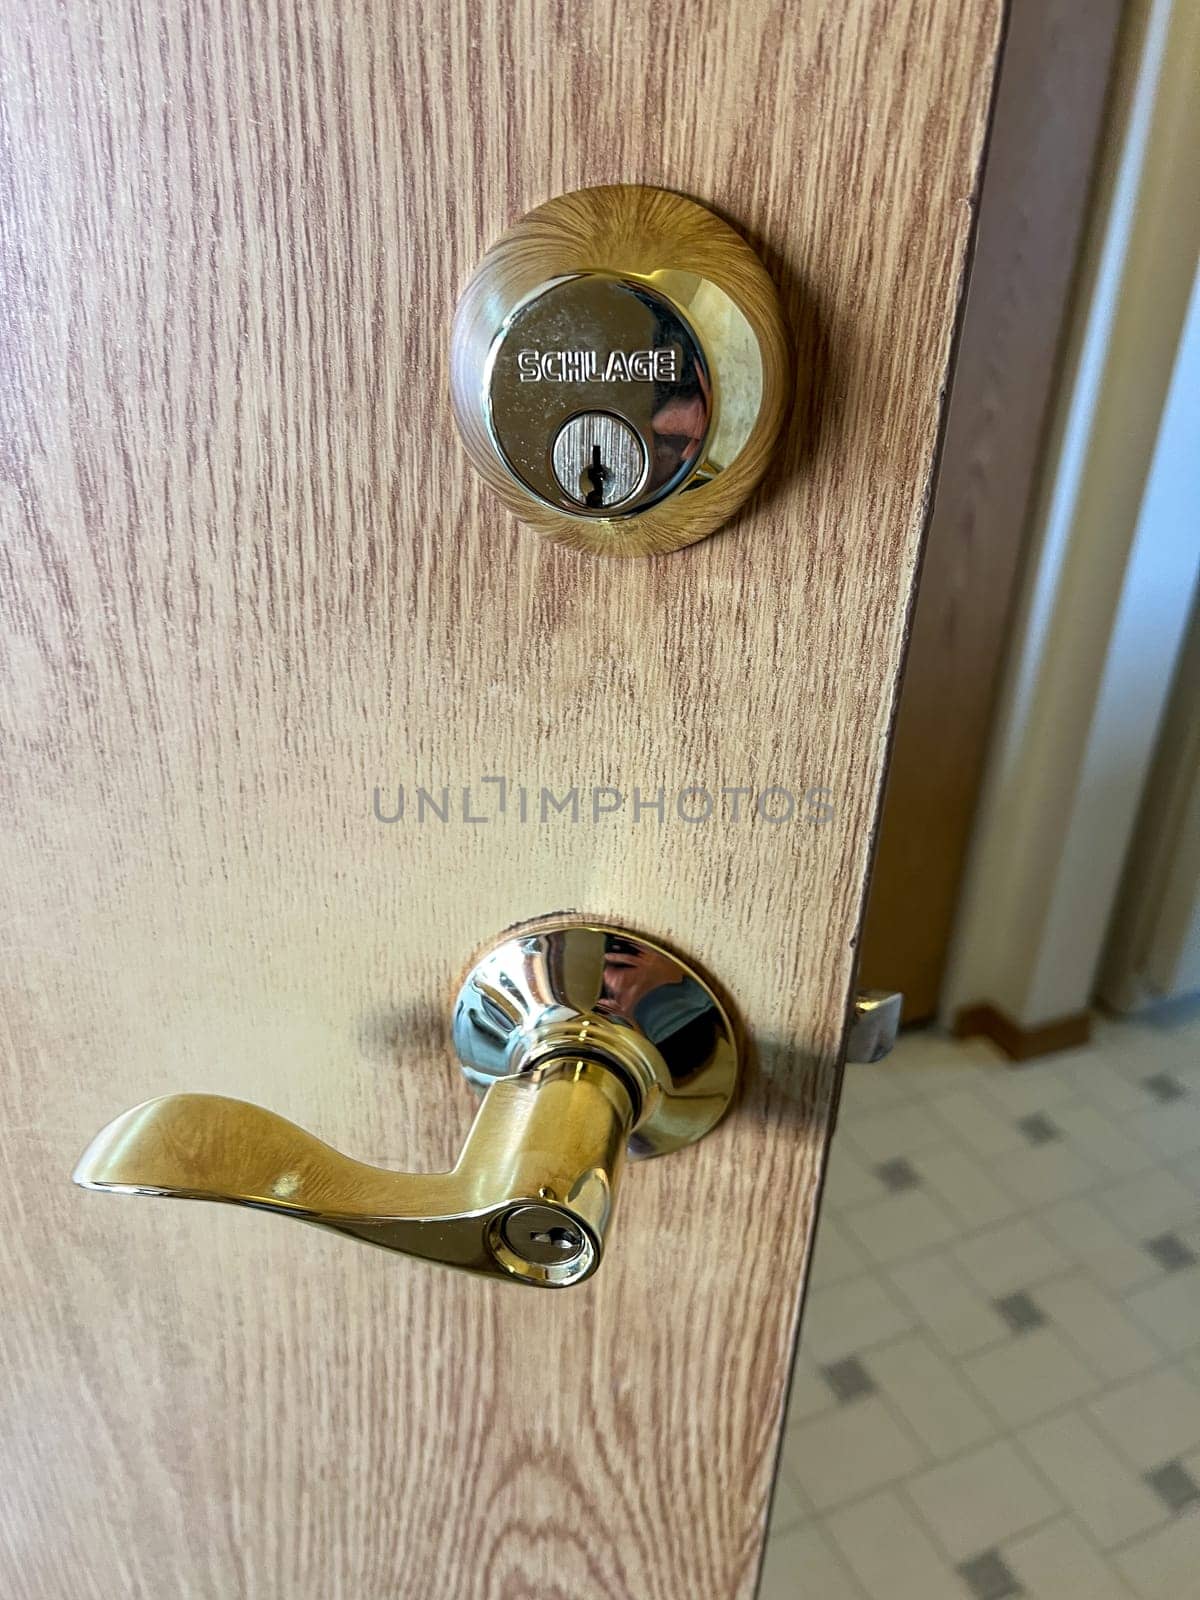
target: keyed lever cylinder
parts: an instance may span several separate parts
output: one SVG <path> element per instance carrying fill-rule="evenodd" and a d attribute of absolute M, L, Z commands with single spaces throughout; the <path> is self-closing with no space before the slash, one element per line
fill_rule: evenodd
<path fill-rule="evenodd" d="M 585 1280 L 600 1263 L 625 1159 L 669 1153 L 701 1137 L 725 1112 L 736 1083 L 737 1052 L 727 1015 L 703 979 L 675 956 L 624 929 L 554 923 L 502 940 L 475 965 L 458 995 L 452 1033 L 462 1072 L 484 1098 L 455 1165 L 448 1173 L 407 1174 L 358 1163 L 259 1105 L 203 1094 L 178 1094 L 147 1102 L 121 1115 L 97 1136 L 76 1166 L 75 1181 L 85 1188 L 231 1203 L 279 1213 L 397 1251 L 462 1269 L 537 1286 L 564 1287 Z"/>
<path fill-rule="evenodd" d="M 782 318 L 774 285 L 749 246 L 725 223 L 701 206 L 674 193 L 640 186 L 611 186 L 565 194 L 522 218 L 488 253 L 464 292 L 454 323 L 451 369 L 453 410 L 467 450 L 476 467 L 514 513 L 552 538 L 599 554 L 636 555 L 671 550 L 702 538 L 730 517 L 759 481 L 777 440 L 790 387 Z"/>

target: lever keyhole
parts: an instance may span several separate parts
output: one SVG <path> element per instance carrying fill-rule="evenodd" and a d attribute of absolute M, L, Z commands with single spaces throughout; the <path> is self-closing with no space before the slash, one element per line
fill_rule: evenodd
<path fill-rule="evenodd" d="M 564 1254 L 575 1254 L 578 1249 L 578 1237 L 568 1229 L 561 1227 L 554 1227 L 544 1230 L 531 1231 L 530 1238 L 534 1244 L 548 1247 Z"/>
<path fill-rule="evenodd" d="M 603 466 L 601 448 L 600 444 L 593 444 L 590 465 L 586 468 L 585 477 L 590 487 L 584 502 L 587 507 L 595 509 L 602 508 L 604 503 L 603 486 L 605 481 L 609 476 L 608 470 Z"/>
<path fill-rule="evenodd" d="M 542 1266 L 565 1264 L 579 1256 L 587 1248 L 583 1231 L 571 1224 L 562 1212 L 551 1206 L 535 1204 L 518 1205 L 501 1219 L 500 1230 L 503 1242 L 514 1255 L 524 1262 Z"/>

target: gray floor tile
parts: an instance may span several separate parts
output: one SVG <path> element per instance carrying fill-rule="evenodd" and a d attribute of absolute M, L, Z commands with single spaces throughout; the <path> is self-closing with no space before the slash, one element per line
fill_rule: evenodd
<path fill-rule="evenodd" d="M 996 1299 L 993 1303 L 997 1311 L 1014 1333 L 1028 1332 L 1045 1325 L 1048 1318 L 1031 1296 L 1025 1292 L 1017 1292 Z"/>
<path fill-rule="evenodd" d="M 1200 1502 L 1200 1488 L 1191 1474 L 1179 1461 L 1171 1461 L 1145 1474 L 1145 1481 L 1173 1514 Z"/>
<path fill-rule="evenodd" d="M 1141 1087 L 1151 1096 L 1162 1103 L 1169 1103 L 1183 1098 L 1187 1092 L 1183 1084 L 1170 1073 L 1160 1072 L 1140 1079 Z"/>
<path fill-rule="evenodd" d="M 1017 1119 L 1017 1126 L 1029 1143 L 1037 1146 L 1062 1139 L 1061 1129 L 1045 1113 L 1037 1112 Z"/>
<path fill-rule="evenodd" d="M 988 1550 L 961 1564 L 958 1569 L 972 1595 L 978 1600 L 1007 1600 L 1012 1597 L 1021 1595 L 1023 1591 L 1016 1578 L 997 1550 Z"/>
<path fill-rule="evenodd" d="M 918 1187 L 921 1181 L 919 1174 L 907 1158 L 901 1156 L 885 1161 L 874 1168 L 875 1174 L 889 1192 L 895 1193 Z"/>
<path fill-rule="evenodd" d="M 1167 1271 L 1177 1271 L 1197 1264 L 1200 1259 L 1188 1244 L 1177 1233 L 1164 1233 L 1146 1241 L 1143 1248 Z"/>
<path fill-rule="evenodd" d="M 858 1358 L 852 1356 L 821 1368 L 821 1376 L 840 1402 L 847 1403 L 875 1392 L 877 1387 L 869 1372 Z"/>

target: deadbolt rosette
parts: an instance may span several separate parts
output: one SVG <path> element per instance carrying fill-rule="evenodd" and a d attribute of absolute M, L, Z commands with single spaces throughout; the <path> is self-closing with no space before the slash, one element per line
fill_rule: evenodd
<path fill-rule="evenodd" d="M 520 219 L 489 251 L 468 283 L 455 313 L 451 355 L 451 397 L 457 425 L 473 464 L 513 514 L 555 540 L 591 552 L 625 557 L 670 551 L 703 538 L 733 514 L 761 478 L 780 431 L 791 387 L 787 346 L 777 291 L 759 259 L 734 230 L 702 205 L 666 190 L 617 184 L 559 196 Z M 651 465 L 641 486 L 618 501 L 581 506 L 564 493 L 552 461 L 553 440 L 569 417 L 592 413 L 618 416 L 637 432 Z M 538 337 L 525 341 L 521 329 L 537 325 Z M 593 333 L 577 338 L 580 317 Z M 500 388 L 494 383 L 503 360 L 506 377 Z"/>
<path fill-rule="evenodd" d="M 500 1079 L 539 1073 L 564 1058 L 575 1057 L 608 1066 L 630 1089 L 634 1106 L 629 1152 L 634 1159 L 669 1152 L 701 1138 L 727 1110 L 736 1086 L 738 1058 L 734 1029 L 723 1006 L 702 976 L 672 952 L 641 935 L 603 924 L 551 924 L 509 937 L 485 953 L 466 976 L 454 1008 L 453 1039 L 463 1075 L 480 1093 Z"/>

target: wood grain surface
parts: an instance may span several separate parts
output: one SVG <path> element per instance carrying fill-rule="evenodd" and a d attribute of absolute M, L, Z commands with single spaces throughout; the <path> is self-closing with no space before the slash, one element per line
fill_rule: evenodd
<path fill-rule="evenodd" d="M 930 484 L 1000 32 L 998 0 L 640 4 L 138 3 L 7 4 L 0 78 L 4 142 L 2 441 L 3 995 L 0 1591 L 16 1600 L 184 1596 L 198 1600 L 676 1600 L 753 1594 L 829 1120 L 910 594 Z M 555 1295 L 461 1278 L 262 1215 L 73 1191 L 67 1173 L 90 1135 L 115 1112 L 153 1094 L 197 1089 L 260 1101 L 357 1158 L 415 1168 L 447 1165 L 473 1110 L 450 1056 L 448 1001 L 474 950 L 515 920 L 565 908 L 633 926 L 675 945 L 718 976 L 755 1045 L 742 1101 L 702 1145 L 629 1171 L 604 1267 L 588 1285 Z M 553 193 L 611 180 L 660 184 L 693 194 L 737 222 L 780 284 L 796 350 L 797 390 L 787 442 L 750 508 L 711 540 L 646 562 L 598 563 L 517 528 L 466 468 L 447 404 L 448 334 L 457 291 L 503 226 Z M 670 803 L 688 785 L 826 792 L 781 825 L 726 800 L 709 824 L 682 823 Z M 517 819 L 515 788 L 617 787 L 630 799 L 619 815 Z M 451 792 L 447 822 L 416 815 L 415 785 Z M 632 816 L 633 788 L 667 792 L 668 817 Z"/>
<path fill-rule="evenodd" d="M 862 983 L 904 992 L 907 1022 L 935 1016 L 986 755 L 1053 385 L 1101 134 L 1123 0 L 1012 0 L 980 206 L 979 227 L 932 520 L 925 548 L 862 943 Z"/>

